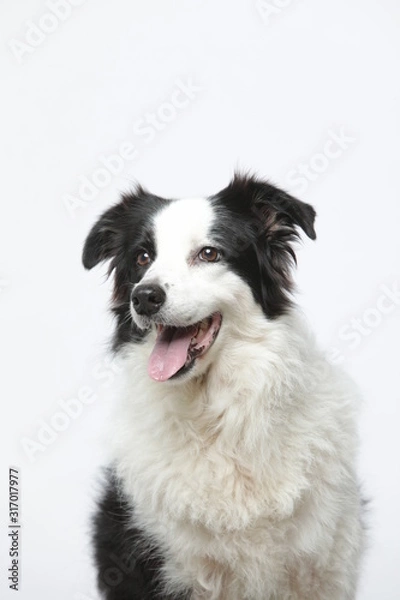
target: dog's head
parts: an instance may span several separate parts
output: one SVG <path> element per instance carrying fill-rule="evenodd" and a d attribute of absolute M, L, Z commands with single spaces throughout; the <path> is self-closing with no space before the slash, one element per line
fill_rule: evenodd
<path fill-rule="evenodd" d="M 270 184 L 249 176 L 236 175 L 228 187 L 212 197 L 177 200 L 167 200 L 153 195 L 138 187 L 135 192 L 123 196 L 121 202 L 105 212 L 91 230 L 85 244 L 83 255 L 84 266 L 89 270 L 101 261 L 110 260 L 110 273 L 114 271 L 115 281 L 113 310 L 117 318 L 117 328 L 114 344 L 115 348 L 141 340 L 153 345 L 148 365 L 149 374 L 154 380 L 184 379 L 203 373 L 213 359 L 214 342 L 227 324 L 245 319 L 256 303 L 268 319 L 273 319 L 285 313 L 291 304 L 292 279 L 291 269 L 296 260 L 292 244 L 299 236 L 298 226 L 311 238 L 315 239 L 314 223 L 315 211 L 311 206 L 299 201 Z"/>

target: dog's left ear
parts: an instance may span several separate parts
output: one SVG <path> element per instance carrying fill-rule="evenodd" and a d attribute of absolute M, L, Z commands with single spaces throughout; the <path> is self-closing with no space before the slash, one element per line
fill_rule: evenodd
<path fill-rule="evenodd" d="M 246 188 L 247 198 L 250 198 L 252 213 L 258 218 L 259 222 L 264 223 L 266 230 L 277 231 L 281 227 L 300 227 L 310 239 L 316 240 L 316 233 L 314 227 L 316 212 L 312 206 L 295 198 L 286 192 L 269 183 L 254 177 L 239 176 L 235 176 L 233 184 L 237 184 Z"/>
<path fill-rule="evenodd" d="M 276 188 L 268 184 L 263 184 L 268 188 L 264 190 L 264 198 L 268 205 L 279 215 L 293 225 L 301 228 L 311 240 L 316 240 L 316 233 L 314 227 L 314 223 L 316 215 L 315 209 L 310 205 L 297 199 L 283 191 Z M 257 208 L 257 199 L 254 204 Z"/>
<path fill-rule="evenodd" d="M 258 266 L 258 276 L 255 286 L 259 286 L 257 298 L 268 317 L 274 317 L 284 313 L 291 304 L 291 297 L 294 284 L 292 276 L 292 267 L 297 263 L 293 244 L 299 237 L 299 227 L 311 239 L 316 239 L 314 224 L 316 213 L 313 207 L 293 197 L 284 191 L 267 182 L 250 175 L 236 174 L 231 183 L 219 194 L 219 198 L 239 217 L 244 216 L 244 228 L 250 235 L 243 234 L 243 240 L 239 240 L 241 252 L 251 249 L 256 255 Z M 247 219 L 250 215 L 250 225 Z"/>
<path fill-rule="evenodd" d="M 296 227 L 301 228 L 310 239 L 316 239 L 314 224 L 316 213 L 312 206 L 295 198 L 267 181 L 262 180 L 255 176 L 247 174 L 235 173 L 234 177 L 228 187 L 221 191 L 219 195 L 228 197 L 228 205 L 240 214 L 244 204 L 255 219 L 261 237 L 275 238 L 275 234 L 286 235 L 291 228 L 292 235 L 296 236 Z"/>

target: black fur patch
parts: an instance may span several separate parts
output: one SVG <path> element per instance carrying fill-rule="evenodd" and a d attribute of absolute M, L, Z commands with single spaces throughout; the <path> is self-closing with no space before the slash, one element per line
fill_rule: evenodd
<path fill-rule="evenodd" d="M 107 473 L 107 485 L 93 521 L 93 544 L 98 573 L 98 584 L 103 596 L 106 600 L 189 600 L 190 592 L 184 594 L 171 596 L 163 592 L 162 577 L 162 571 L 163 559 L 160 551 L 146 536 L 144 532 L 133 526 L 133 518 L 134 510 L 122 494 L 120 486 L 112 470 Z"/>
<path fill-rule="evenodd" d="M 299 239 L 298 226 L 312 239 L 316 238 L 314 227 L 315 211 L 311 206 L 296 199 L 271 184 L 250 176 L 236 174 L 230 185 L 211 199 L 218 213 L 218 218 L 211 235 L 223 249 L 224 259 L 229 263 L 233 270 L 245 280 L 251 288 L 255 299 L 262 307 L 267 317 L 272 318 L 284 314 L 291 305 L 291 295 L 293 290 L 292 267 L 297 263 L 292 244 Z"/>
<path fill-rule="evenodd" d="M 97 265 L 100 261 L 110 260 L 109 274 L 114 273 L 114 292 L 112 300 L 112 310 L 116 318 L 117 324 L 112 347 L 115 351 L 128 342 L 138 342 L 147 334 L 137 328 L 131 317 L 130 310 L 130 299 L 133 285 L 143 277 L 146 269 L 136 264 L 136 253 L 143 247 L 155 254 L 155 248 L 152 229 L 150 225 L 150 217 L 168 204 L 170 201 L 148 193 L 139 185 L 134 192 L 122 196 L 121 202 L 107 210 L 94 225 L 87 238 L 84 247 L 82 260 L 85 268 L 90 269 Z"/>

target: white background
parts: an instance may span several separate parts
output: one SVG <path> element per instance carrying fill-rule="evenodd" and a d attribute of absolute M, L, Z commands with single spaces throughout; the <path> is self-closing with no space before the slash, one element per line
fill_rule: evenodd
<path fill-rule="evenodd" d="M 360 472 L 366 494 L 372 498 L 369 514 L 370 546 L 364 565 L 358 600 L 394 600 L 400 598 L 399 389 L 399 305 L 379 301 L 399 280 L 399 82 L 398 71 L 400 6 L 397 0 L 270 0 L 261 12 L 255 0 L 217 0 L 86 1 L 64 13 L 64 23 L 47 17 L 49 9 L 43 0 L 3 0 L 1 8 L 2 113 L 0 264 L 2 442 L 0 494 L 0 594 L 2 598 L 78 600 L 97 599 L 90 560 L 89 517 L 96 494 L 98 467 L 107 460 L 102 437 L 114 390 L 112 368 L 104 361 L 112 324 L 107 308 L 110 283 L 105 283 L 105 268 L 86 273 L 79 262 L 84 237 L 97 216 L 136 180 L 162 196 L 212 194 L 227 184 L 235 167 L 251 168 L 316 206 L 318 242 L 307 241 L 299 252 L 299 300 L 322 344 L 351 372 L 363 391 L 365 399 L 361 428 Z M 18 595 L 7 590 L 7 466 L 16 464 L 21 470 L 21 589 Z M 88 387 L 96 398 L 47 445 L 28 456 L 21 440 L 38 440 L 39 429 L 60 411 L 59 401 L 81 396 Z M 124 141 L 136 147 L 136 156 L 101 189 L 92 190 L 93 199 L 71 209 L 71 196 L 77 198 L 83 177 L 93 179 L 103 157 L 115 155 Z M 181 108 L 165 107 L 183 82 L 197 88 Z M 348 139 L 335 158 L 320 158 L 332 133 Z M 151 112 L 159 115 L 160 128 L 144 134 L 141 128 Z M 34 36 L 30 22 L 55 31 Z M 297 182 L 300 165 L 311 168 L 307 179 Z M 354 318 L 359 319 L 364 333 L 354 334 Z"/>

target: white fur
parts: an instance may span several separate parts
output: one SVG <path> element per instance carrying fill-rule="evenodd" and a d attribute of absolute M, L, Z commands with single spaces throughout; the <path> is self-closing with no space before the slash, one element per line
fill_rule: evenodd
<path fill-rule="evenodd" d="M 222 328 L 213 346 L 184 380 L 156 383 L 147 375 L 147 364 L 156 334 L 151 333 L 145 343 L 130 346 L 125 352 L 126 384 L 118 409 L 114 434 L 116 468 L 129 498 L 134 502 L 137 522 L 156 540 L 166 554 L 165 577 L 170 591 L 193 587 L 193 600 L 347 600 L 354 599 L 363 534 L 360 519 L 360 503 L 354 471 L 357 442 L 355 423 L 358 407 L 357 395 L 348 379 L 323 358 L 297 311 L 269 322 L 256 303 L 247 284 L 227 268 L 219 264 L 191 265 L 191 251 L 213 242 L 206 237 L 213 218 L 204 202 L 198 201 L 197 210 L 187 213 L 184 230 L 167 230 L 180 210 L 176 205 L 174 216 L 169 208 L 157 218 L 158 257 L 148 275 L 170 284 L 168 309 L 171 320 L 196 321 L 219 309 L 223 316 Z M 180 204 L 183 213 L 189 204 Z"/>
<path fill-rule="evenodd" d="M 157 214 L 154 223 L 157 257 L 138 285 L 155 282 L 167 288 L 167 302 L 156 317 L 172 325 L 182 326 L 198 322 L 221 308 L 221 302 L 225 293 L 224 288 L 231 285 L 232 273 L 220 264 L 203 264 L 196 259 L 197 253 L 206 246 L 213 246 L 214 242 L 208 233 L 215 219 L 211 204 L 206 198 L 177 200 Z M 139 327 L 148 327 L 148 318 L 137 315 L 133 309 L 131 314 Z"/>

